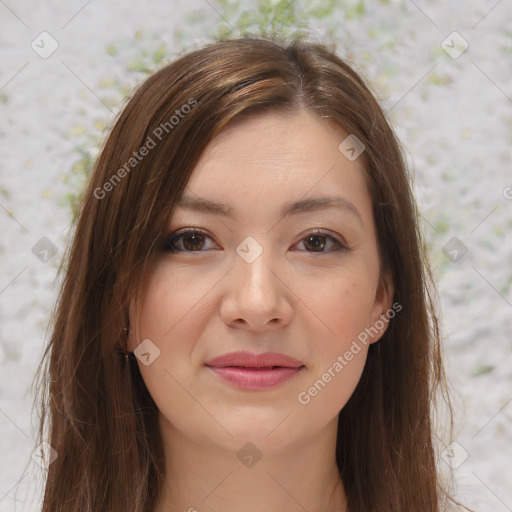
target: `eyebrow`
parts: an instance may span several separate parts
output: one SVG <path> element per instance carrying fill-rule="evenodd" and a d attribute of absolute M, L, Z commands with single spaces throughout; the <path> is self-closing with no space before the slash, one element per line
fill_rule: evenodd
<path fill-rule="evenodd" d="M 359 222 L 362 226 L 362 218 L 359 212 L 353 203 L 347 199 L 340 196 L 327 196 L 323 197 L 319 197 L 304 199 L 284 204 L 280 212 L 280 220 L 290 215 L 294 215 L 336 207 L 344 210 L 353 215 Z M 235 219 L 235 212 L 233 208 L 227 204 L 204 198 L 183 196 L 176 206 L 189 210 L 201 212 L 226 217 L 231 219 Z"/>

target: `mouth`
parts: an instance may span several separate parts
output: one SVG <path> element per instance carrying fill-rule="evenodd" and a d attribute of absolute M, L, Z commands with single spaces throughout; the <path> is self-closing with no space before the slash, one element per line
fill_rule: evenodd
<path fill-rule="evenodd" d="M 236 352 L 215 358 L 205 363 L 206 367 L 210 368 L 212 372 L 219 376 L 226 382 L 239 389 L 248 390 L 261 390 L 273 388 L 287 381 L 304 369 L 305 365 L 300 361 L 283 354 L 273 353 L 254 354 L 246 352 Z"/>
<path fill-rule="evenodd" d="M 294 368 L 277 366 L 271 367 L 231 367 L 210 367 L 213 372 L 221 377 L 225 381 L 239 389 L 248 390 L 262 390 L 272 388 L 284 383 L 300 372 L 305 366 L 295 367 Z"/>

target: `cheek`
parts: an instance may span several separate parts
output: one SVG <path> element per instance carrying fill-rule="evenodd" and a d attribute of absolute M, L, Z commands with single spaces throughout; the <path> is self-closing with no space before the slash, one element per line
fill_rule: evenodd
<path fill-rule="evenodd" d="M 318 282 L 314 292 L 309 294 L 307 304 L 310 310 L 316 317 L 320 335 L 318 343 L 314 348 L 320 350 L 319 354 L 330 354 L 342 350 L 355 337 L 368 326 L 374 302 L 373 292 L 373 284 L 364 272 L 352 273 L 344 275 L 340 275 Z"/>
<path fill-rule="evenodd" d="M 316 295 L 310 295 L 310 306 L 322 322 L 317 325 L 322 325 L 321 333 L 311 341 L 314 358 L 314 363 L 310 369 L 307 383 L 301 389 L 297 396 L 297 400 L 306 415 L 325 419 L 326 415 L 334 417 L 343 408 L 358 384 L 365 364 L 368 350 L 368 337 L 366 333 L 373 304 L 372 289 L 371 283 L 363 276 L 336 280 L 336 287 L 332 284 Z"/>
<path fill-rule="evenodd" d="M 155 348 L 155 353 L 159 354 L 147 365 L 138 359 L 134 364 L 138 364 L 144 382 L 149 392 L 163 416 L 177 426 L 187 427 L 187 422 L 178 411 L 191 411 L 195 403 L 188 390 L 193 388 L 196 375 L 193 358 L 195 345 L 209 318 L 201 313 L 201 303 L 207 298 L 208 284 L 203 280 L 193 280 L 190 276 L 178 271 L 169 272 L 167 268 L 157 268 L 153 275 L 146 295 L 135 320 L 135 312 L 130 318 L 130 343 L 129 348 L 133 351 L 144 340 L 150 339 Z M 197 415 L 201 417 L 202 411 L 197 411 Z"/>
<path fill-rule="evenodd" d="M 164 345 L 181 337 L 182 326 L 186 323 L 188 329 L 195 324 L 189 320 L 193 315 L 196 320 L 202 318 L 198 313 L 201 307 L 202 300 L 213 285 L 204 279 L 194 279 L 190 273 L 182 272 L 178 269 L 167 269 L 162 266 L 156 270 L 152 277 L 150 285 L 139 315 L 137 325 L 139 338 L 146 337 L 154 338 L 155 342 Z"/>

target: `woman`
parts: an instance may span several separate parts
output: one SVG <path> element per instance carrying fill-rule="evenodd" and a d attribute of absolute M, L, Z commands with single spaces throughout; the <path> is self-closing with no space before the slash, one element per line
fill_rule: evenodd
<path fill-rule="evenodd" d="M 397 140 L 380 106 L 357 73 L 323 46 L 297 41 L 292 44 L 251 38 L 215 43 L 187 55 L 152 75 L 134 94 L 114 126 L 97 161 L 83 201 L 45 357 L 49 374 L 40 432 L 46 428 L 57 458 L 49 465 L 42 512 L 75 511 L 327 511 L 439 511 L 448 500 L 435 463 L 431 408 L 437 390 L 444 387 L 437 320 L 430 296 L 430 280 L 408 176 Z"/>

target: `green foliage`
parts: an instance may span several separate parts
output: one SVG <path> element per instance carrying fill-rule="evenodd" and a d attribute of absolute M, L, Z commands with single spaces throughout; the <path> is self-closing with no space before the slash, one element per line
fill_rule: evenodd
<path fill-rule="evenodd" d="M 140 55 L 127 64 L 128 70 L 150 74 L 154 72 L 156 67 L 163 59 L 166 55 L 167 51 L 166 45 L 162 43 L 155 49 L 149 50 L 144 48 L 141 52 Z"/>
<path fill-rule="evenodd" d="M 0 195 L 1 195 L 6 198 L 10 198 L 10 193 L 6 187 L 4 185 L 0 184 Z"/>
<path fill-rule="evenodd" d="M 75 152 L 80 156 L 74 164 L 70 172 L 64 176 L 64 181 L 69 188 L 69 192 L 61 199 L 60 204 L 69 208 L 72 214 L 72 222 L 74 223 L 77 219 L 80 205 L 89 179 L 94 165 L 94 158 L 92 152 L 100 146 L 101 142 L 100 138 L 96 136 L 89 136 L 87 142 L 81 144 L 75 148 Z"/>
<path fill-rule="evenodd" d="M 252 35 L 288 38 L 302 37 L 308 34 L 311 21 L 322 20 L 332 15 L 336 6 L 341 3 L 336 0 L 326 0 L 322 2 L 307 2 L 303 5 L 293 0 L 257 0 L 256 4 L 249 7 L 242 0 L 219 0 L 220 13 L 223 20 L 220 24 L 216 35 L 217 39 L 228 39 L 233 37 L 248 36 Z M 364 10 L 364 2 L 358 1 L 356 9 L 347 9 L 347 13 Z"/>
<path fill-rule="evenodd" d="M 106 47 L 106 51 L 109 55 L 113 56 L 117 55 L 118 51 L 118 47 L 116 44 L 112 43 Z"/>
<path fill-rule="evenodd" d="M 333 0 L 310 2 L 310 8 L 299 7 L 297 2 L 288 0 L 260 0 L 249 9 L 244 7 L 242 1 L 218 0 L 216 8 L 223 20 L 212 35 L 212 39 L 224 39 L 248 34 L 293 37 L 306 35 L 310 21 L 325 19 L 332 14 L 339 1 Z M 166 45 L 155 35 L 146 35 L 144 31 L 138 30 L 132 39 L 110 43 L 105 49 L 107 55 L 114 58 L 126 58 L 126 68 L 139 81 L 142 75 L 152 74 L 163 64 L 170 51 Z M 64 180 L 70 189 L 60 204 L 70 207 L 74 222 L 77 218 L 79 206 L 82 200 L 85 187 L 90 177 L 94 163 L 93 154 L 99 150 L 102 136 L 86 132 L 86 141 L 83 140 L 83 134 L 74 134 L 82 139 L 75 148 L 78 158 Z M 99 85 L 104 89 L 109 88 L 115 92 L 116 99 L 102 99 L 107 105 L 117 107 L 126 97 L 134 85 L 122 84 L 116 79 L 103 79 Z M 204 10 L 189 15 L 186 21 L 189 25 L 199 24 L 209 21 Z M 364 3 L 360 0 L 355 6 L 347 8 L 347 16 L 357 15 L 364 12 Z M 182 27 L 174 33 L 177 46 L 186 46 L 186 33 Z M 127 59 L 124 52 L 131 54 Z M 355 2 L 345 2 L 351 5 Z"/>
<path fill-rule="evenodd" d="M 480 365 L 473 370 L 472 375 L 473 376 L 479 376 L 493 371 L 495 367 L 496 366 L 484 365 Z"/>

